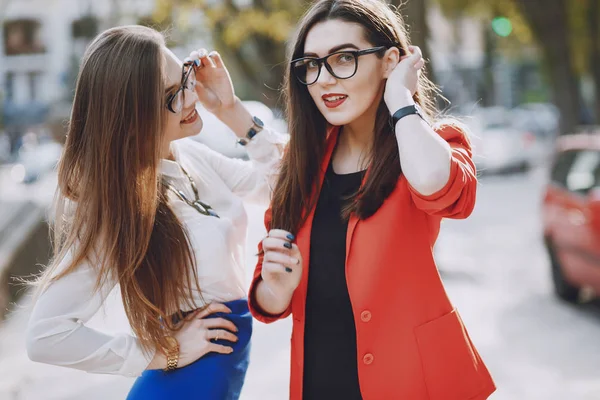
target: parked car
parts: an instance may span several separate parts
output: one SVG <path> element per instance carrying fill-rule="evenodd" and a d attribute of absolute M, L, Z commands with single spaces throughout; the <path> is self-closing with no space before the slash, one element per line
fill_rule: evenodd
<path fill-rule="evenodd" d="M 198 111 L 203 121 L 204 125 L 200 134 L 193 137 L 193 139 L 205 144 L 214 150 L 229 157 L 246 159 L 248 156 L 244 147 L 236 143 L 237 138 L 233 131 L 211 113 L 206 110 L 199 104 Z M 287 128 L 283 120 L 276 118 L 272 110 L 263 103 L 256 101 L 242 101 L 251 114 L 257 116 L 264 122 L 266 126 L 281 132 L 285 132 Z"/>
<path fill-rule="evenodd" d="M 592 289 L 596 294 L 600 294 L 600 134 L 580 134 L 564 136 L 558 139 L 549 182 L 544 195 L 542 208 L 544 241 L 549 255 L 551 274 L 556 294 L 562 299 L 571 302 L 577 302 L 581 289 L 586 288 Z"/>
<path fill-rule="evenodd" d="M 559 134 L 559 114 L 555 107 L 551 105 L 540 103 L 534 103 L 530 104 L 523 104 L 511 110 L 510 115 L 511 122 L 514 127 L 528 136 L 528 151 L 531 166 L 540 165 L 547 165 L 552 156 L 556 140 Z"/>
<path fill-rule="evenodd" d="M 476 110 L 472 117 L 466 118 L 466 123 L 470 128 L 474 154 L 474 159 L 479 173 L 484 174 L 523 171 L 527 170 L 532 164 L 531 152 L 536 139 L 529 133 L 514 124 L 509 111 L 501 107 L 491 107 Z"/>

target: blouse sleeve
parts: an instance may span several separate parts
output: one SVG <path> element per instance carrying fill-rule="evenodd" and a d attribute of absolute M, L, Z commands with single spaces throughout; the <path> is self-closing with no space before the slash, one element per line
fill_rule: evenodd
<path fill-rule="evenodd" d="M 26 341 L 27 351 L 30 359 L 37 362 L 72 368 L 94 373 L 122 375 L 132 377 L 141 375 L 154 357 L 154 351 L 148 353 L 144 352 L 137 338 L 129 334 L 109 335 L 86 326 L 86 324 L 101 307 L 115 284 L 114 282 L 107 283 L 99 289 L 95 290 L 97 272 L 85 261 L 73 272 L 51 283 L 38 298 L 33 307 L 26 333 Z"/>
<path fill-rule="evenodd" d="M 194 149 L 195 156 L 201 156 L 220 177 L 234 194 L 247 201 L 267 206 L 274 187 L 278 169 L 285 146 L 288 141 L 288 136 L 265 128 L 245 146 L 250 160 L 233 159 L 223 155 L 196 141 L 192 140 L 187 141 Z"/>

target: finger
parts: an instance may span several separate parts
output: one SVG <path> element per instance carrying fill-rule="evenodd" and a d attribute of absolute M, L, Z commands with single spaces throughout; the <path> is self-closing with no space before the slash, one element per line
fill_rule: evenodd
<path fill-rule="evenodd" d="M 203 321 L 203 327 L 210 329 L 226 329 L 237 333 L 238 329 L 233 322 L 228 320 L 224 318 L 208 318 Z"/>
<path fill-rule="evenodd" d="M 222 59 L 220 55 L 217 51 L 212 51 L 209 55 L 210 59 L 214 62 L 217 68 L 224 68 L 224 64 Z"/>
<path fill-rule="evenodd" d="M 192 51 L 189 56 L 189 59 L 193 60 L 198 59 L 199 59 L 199 55 L 198 51 Z"/>
<path fill-rule="evenodd" d="M 275 252 L 270 252 L 266 254 L 265 253 L 265 257 L 264 261 L 274 263 L 281 264 L 285 266 L 292 267 L 296 265 L 299 265 L 300 261 L 297 257 L 290 256 L 286 254 Z"/>
<path fill-rule="evenodd" d="M 414 66 L 415 69 L 420 70 L 425 66 L 425 61 L 422 57 Z"/>
<path fill-rule="evenodd" d="M 299 248 L 296 244 L 292 244 L 292 248 L 290 254 L 289 252 L 290 257 L 295 258 L 299 260 L 301 260 L 301 253 Z"/>
<path fill-rule="evenodd" d="M 283 251 L 285 252 L 290 250 L 294 247 L 292 243 L 284 239 L 270 237 L 263 240 L 263 248 L 265 251 Z"/>
<path fill-rule="evenodd" d="M 287 273 L 291 273 L 295 270 L 293 266 L 288 266 L 277 263 L 269 262 L 263 262 L 262 269 L 264 274 L 275 274 L 273 275 L 281 274 L 285 272 Z"/>
<path fill-rule="evenodd" d="M 287 231 L 279 229 L 273 229 L 269 231 L 268 236 L 271 237 L 278 238 L 290 241 L 294 241 L 295 240 L 295 236 L 291 233 Z"/>
<path fill-rule="evenodd" d="M 207 331 L 207 339 L 212 340 L 226 340 L 232 342 L 236 342 L 238 341 L 238 337 L 232 333 L 226 330 L 216 329 L 212 329 Z"/>
<path fill-rule="evenodd" d="M 417 46 L 412 46 L 411 49 L 411 55 L 410 57 L 413 61 L 413 65 L 417 63 L 421 58 L 422 60 L 422 53 L 419 47 Z"/>
<path fill-rule="evenodd" d="M 211 342 L 209 346 L 208 347 L 209 352 L 211 352 L 223 354 L 230 354 L 233 352 L 233 348 L 228 346 L 224 346 L 217 344 Z"/>
<path fill-rule="evenodd" d="M 214 68 L 216 67 L 214 61 L 210 58 L 206 49 L 201 49 L 199 52 L 199 57 L 203 65 L 209 67 Z"/>
<path fill-rule="evenodd" d="M 422 52 L 419 46 L 411 45 L 410 47 L 409 45 L 409 50 L 412 54 L 417 53 L 422 56 Z"/>
<path fill-rule="evenodd" d="M 212 303 L 204 309 L 199 312 L 197 316 L 197 318 L 201 319 L 204 318 L 209 315 L 220 312 L 227 313 L 231 313 L 231 311 L 228 307 L 223 304 L 219 303 Z"/>

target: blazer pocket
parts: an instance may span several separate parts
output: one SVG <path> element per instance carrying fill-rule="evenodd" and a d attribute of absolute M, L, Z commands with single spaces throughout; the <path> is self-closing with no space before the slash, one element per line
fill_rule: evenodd
<path fill-rule="evenodd" d="M 480 366 L 480 360 L 475 351 L 457 311 L 454 308 L 451 312 L 415 328 L 415 335 L 420 356 L 426 385 L 430 400 L 468 400 L 482 392 L 484 388 L 484 382 L 478 370 Z"/>

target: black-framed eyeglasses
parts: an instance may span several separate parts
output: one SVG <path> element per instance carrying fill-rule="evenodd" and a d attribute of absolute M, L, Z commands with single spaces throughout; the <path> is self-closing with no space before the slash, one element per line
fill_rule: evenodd
<path fill-rule="evenodd" d="M 385 46 L 380 46 L 361 50 L 345 50 L 332 53 L 322 58 L 310 57 L 305 57 L 293 60 L 291 63 L 292 70 L 297 79 L 304 85 L 312 85 L 318 80 L 323 64 L 330 74 L 339 79 L 348 79 L 352 77 L 356 74 L 358 67 L 358 57 L 369 54 L 377 53 L 389 48 Z"/>
<path fill-rule="evenodd" d="M 182 111 L 185 102 L 185 88 L 193 92 L 195 89 L 196 81 L 195 76 L 191 80 L 189 79 L 195 69 L 195 64 L 192 62 L 187 62 L 183 64 L 182 71 L 182 75 L 181 84 L 177 90 L 177 91 L 169 95 L 168 95 L 166 103 L 168 110 L 176 114 Z"/>

